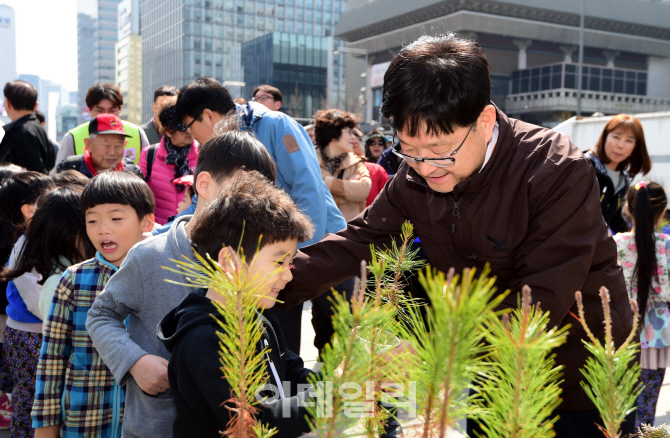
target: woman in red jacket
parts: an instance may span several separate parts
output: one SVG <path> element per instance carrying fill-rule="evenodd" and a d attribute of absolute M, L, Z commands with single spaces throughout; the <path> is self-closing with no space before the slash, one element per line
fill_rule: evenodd
<path fill-rule="evenodd" d="M 173 180 L 193 173 L 196 166 L 199 148 L 197 144 L 189 133 L 180 118 L 175 117 L 176 113 L 174 106 L 169 106 L 160 113 L 159 118 L 164 136 L 160 143 L 151 146 L 143 150 L 140 157 L 139 165 L 145 178 L 153 193 L 156 201 L 155 221 L 162 225 L 166 223 L 169 217 L 175 215 L 178 205 L 183 199 L 185 192 L 185 186 L 172 184 Z"/>

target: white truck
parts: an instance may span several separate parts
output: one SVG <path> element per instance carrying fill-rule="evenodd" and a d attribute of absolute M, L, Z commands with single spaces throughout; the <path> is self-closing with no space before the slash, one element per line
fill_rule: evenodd
<path fill-rule="evenodd" d="M 642 179 L 655 181 L 664 186 L 666 192 L 670 197 L 670 112 L 632 114 L 642 123 L 644 131 L 646 144 L 652 163 L 651 172 L 645 176 L 637 175 L 636 180 Z M 566 134 L 581 150 L 586 151 L 595 145 L 606 123 L 612 116 L 602 117 L 573 117 L 552 128 L 556 131 Z"/>

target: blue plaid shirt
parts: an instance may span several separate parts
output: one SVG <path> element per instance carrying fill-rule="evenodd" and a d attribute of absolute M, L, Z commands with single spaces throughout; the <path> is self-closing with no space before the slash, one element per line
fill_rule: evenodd
<path fill-rule="evenodd" d="M 35 399 L 31 415 L 34 429 L 61 424 L 61 437 L 115 438 L 120 436 L 125 396 L 125 389 L 119 387 L 110 371 L 102 361 L 89 336 L 85 326 L 88 312 L 98 294 L 102 292 L 109 279 L 118 270 L 98 252 L 96 257 L 70 267 L 64 272 L 56 289 L 46 324 L 37 372 Z"/>

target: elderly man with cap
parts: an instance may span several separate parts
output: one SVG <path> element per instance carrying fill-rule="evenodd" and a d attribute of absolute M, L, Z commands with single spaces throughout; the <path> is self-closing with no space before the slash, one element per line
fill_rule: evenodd
<path fill-rule="evenodd" d="M 116 116 L 112 114 L 101 114 L 89 122 L 88 131 L 89 137 L 84 140 L 85 146 L 83 154 L 72 156 L 60 163 L 57 168 L 58 172 L 70 169 L 75 170 L 90 178 L 101 172 L 110 170 L 117 171 L 128 170 L 142 176 L 140 169 L 136 166 L 132 160 L 124 155 L 127 138 L 131 136 L 125 132 L 123 122 Z"/>

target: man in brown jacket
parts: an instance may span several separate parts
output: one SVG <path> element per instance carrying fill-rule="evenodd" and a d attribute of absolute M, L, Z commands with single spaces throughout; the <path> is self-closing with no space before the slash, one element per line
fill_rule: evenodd
<path fill-rule="evenodd" d="M 403 221 L 411 220 L 430 264 L 441 271 L 471 267 L 480 270 L 489 262 L 499 291 L 513 290 L 504 302 L 507 307 L 517 306 L 517 293 L 523 285 L 530 285 L 535 303 L 539 300 L 556 326 L 572 325 L 567 343 L 556 350 L 557 361 L 564 366 L 563 400 L 555 430 L 558 437 L 594 437 L 600 434 L 594 423 L 601 419 L 578 383 L 582 378 L 579 370 L 588 355 L 580 340 L 585 336 L 576 318 L 575 291 L 583 291 L 588 325 L 602 337 L 603 313 L 598 294 L 601 285 L 610 289 L 614 335 L 620 344 L 632 328 L 632 316 L 622 273 L 617 264 L 616 248 L 600 212 L 598 184 L 592 166 L 575 145 L 562 134 L 509 118 L 490 103 L 489 61 L 476 43 L 452 35 L 422 38 L 404 48 L 387 69 L 384 82 L 382 110 L 395 130 L 404 163 L 373 204 L 338 233 L 329 235 L 314 245 L 302 248 L 295 259 L 294 279 L 279 297 L 289 308 L 318 295 L 359 271 L 360 260 L 370 258 L 369 244 L 389 246 L 391 238 L 399 235 Z M 632 434 L 634 415 L 623 426 Z"/>

